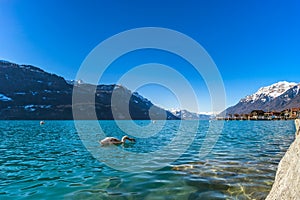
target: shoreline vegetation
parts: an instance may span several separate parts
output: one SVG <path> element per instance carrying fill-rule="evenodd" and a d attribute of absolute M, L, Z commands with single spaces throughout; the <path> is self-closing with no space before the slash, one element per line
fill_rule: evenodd
<path fill-rule="evenodd" d="M 228 114 L 224 117 L 216 117 L 217 120 L 294 120 L 298 118 L 300 118 L 300 107 L 296 108 L 292 108 L 283 110 L 279 112 L 277 111 L 270 111 L 266 112 L 262 110 L 254 110 L 247 114 Z"/>

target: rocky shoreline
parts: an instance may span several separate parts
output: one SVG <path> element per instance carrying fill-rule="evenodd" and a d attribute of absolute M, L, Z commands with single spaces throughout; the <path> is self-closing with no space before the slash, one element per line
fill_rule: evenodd
<path fill-rule="evenodd" d="M 265 200 L 294 200 L 299 199 L 300 195 L 300 138 L 300 119 L 296 119 L 295 122 L 296 127 L 295 140 L 291 145 L 286 153 L 280 162 L 276 174 L 275 181 L 269 194 Z"/>

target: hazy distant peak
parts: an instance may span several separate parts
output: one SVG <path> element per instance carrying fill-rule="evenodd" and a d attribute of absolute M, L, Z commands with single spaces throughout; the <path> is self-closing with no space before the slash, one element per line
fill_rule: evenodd
<path fill-rule="evenodd" d="M 182 109 L 176 108 L 173 108 L 169 109 L 170 112 L 177 117 L 184 120 L 208 120 L 213 116 L 207 113 L 204 114 L 200 113 L 196 113 L 188 111 L 184 109 L 180 110 Z"/>

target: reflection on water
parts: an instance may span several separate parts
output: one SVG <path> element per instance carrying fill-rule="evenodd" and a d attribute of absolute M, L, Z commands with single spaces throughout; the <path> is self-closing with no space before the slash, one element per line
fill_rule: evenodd
<path fill-rule="evenodd" d="M 98 161 L 84 147 L 79 137 L 72 121 L 47 121 L 44 126 L 40 126 L 38 121 L 0 121 L 0 199 L 124 199 L 128 200 L 135 199 L 257 199 L 264 199 L 271 188 L 278 163 L 293 140 L 295 130 L 293 121 L 230 121 L 225 123 L 223 132 L 211 153 L 201 159 L 199 156 L 199 150 L 209 126 L 209 121 L 201 121 L 198 131 L 192 144 L 177 160 L 160 170 L 129 173 L 115 170 Z M 178 126 L 179 121 L 168 121 L 159 134 L 146 138 L 141 138 L 133 145 L 121 146 L 114 148 L 137 153 L 147 153 L 156 151 L 170 143 Z M 121 138 L 124 134 L 112 121 L 101 121 L 102 127 L 108 135 Z M 113 159 L 117 164 L 119 158 L 112 148 L 110 156 L 106 155 L 106 159 Z M 168 155 L 153 154 L 155 160 Z M 180 143 L 172 147 L 174 152 L 179 151 Z M 97 144 L 99 135 L 92 135 Z M 136 124 L 145 123 L 145 121 L 137 121 Z M 96 148 L 102 148 L 99 144 Z"/>

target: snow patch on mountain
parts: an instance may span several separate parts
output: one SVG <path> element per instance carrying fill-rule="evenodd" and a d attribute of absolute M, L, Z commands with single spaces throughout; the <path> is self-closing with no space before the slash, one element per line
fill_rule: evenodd
<path fill-rule="evenodd" d="M 300 90 L 300 84 L 299 84 L 293 88 L 293 91 L 295 95 L 298 95 Z"/>
<path fill-rule="evenodd" d="M 288 90 L 282 95 L 279 98 L 286 101 L 289 101 L 293 99 L 298 95 L 299 95 L 300 85 L 300 84 L 297 85 Z"/>
<path fill-rule="evenodd" d="M 73 85 L 77 86 L 78 85 L 83 84 L 85 83 L 81 80 L 66 80 L 66 81 L 69 85 Z"/>
<path fill-rule="evenodd" d="M 284 81 L 280 81 L 280 82 L 270 85 L 271 86 L 262 87 L 255 93 L 251 95 L 249 95 L 242 99 L 241 100 L 242 103 L 247 102 L 253 103 L 260 100 L 260 101 L 265 102 L 272 100 L 286 92 L 288 90 L 296 86 L 297 84 L 298 83 Z M 299 91 L 299 88 L 298 89 Z"/>
<path fill-rule="evenodd" d="M 152 103 L 146 98 L 142 96 L 137 92 L 133 92 L 132 95 L 133 96 L 139 100 L 140 101 L 144 103 L 145 105 L 150 106 Z M 139 102 L 136 102 L 136 100 L 133 102 L 137 103 Z"/>
<path fill-rule="evenodd" d="M 12 101 L 12 99 L 11 98 L 4 95 L 5 94 L 0 94 L 0 101 Z"/>

